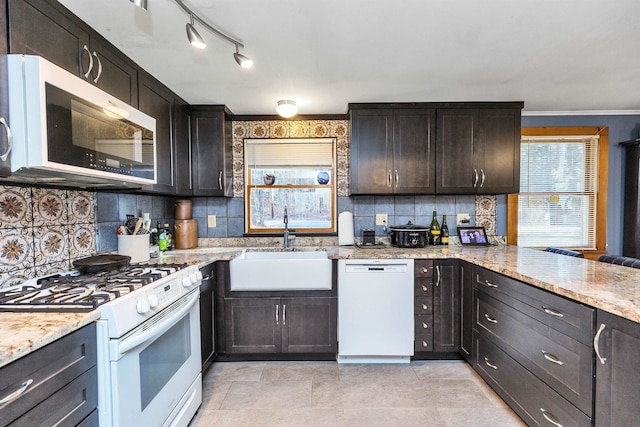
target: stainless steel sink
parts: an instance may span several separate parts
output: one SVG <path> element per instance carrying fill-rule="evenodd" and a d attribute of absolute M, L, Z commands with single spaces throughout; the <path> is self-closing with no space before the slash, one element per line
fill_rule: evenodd
<path fill-rule="evenodd" d="M 280 291 L 303 290 L 330 290 L 332 286 L 332 263 L 326 251 L 245 251 L 230 261 L 230 290 L 235 291 Z"/>

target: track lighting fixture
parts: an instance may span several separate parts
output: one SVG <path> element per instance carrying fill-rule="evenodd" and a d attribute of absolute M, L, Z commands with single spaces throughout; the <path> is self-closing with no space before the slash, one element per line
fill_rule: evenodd
<path fill-rule="evenodd" d="M 277 104 L 276 111 L 279 115 L 285 118 L 289 118 L 294 116 L 297 112 L 297 106 L 295 101 L 291 100 L 280 100 Z"/>
<path fill-rule="evenodd" d="M 130 0 L 132 3 L 138 7 L 139 7 L 146 11 L 148 7 L 148 5 L 147 0 Z"/>
<path fill-rule="evenodd" d="M 197 48 L 202 49 L 206 47 L 206 43 L 195 28 L 194 25 L 194 17 L 192 13 L 190 16 L 190 23 L 186 24 L 186 30 L 190 44 Z"/>
<path fill-rule="evenodd" d="M 237 63 L 243 68 L 251 68 L 253 64 L 253 61 L 249 58 L 239 53 L 239 46 L 240 45 L 236 44 L 236 52 L 234 53 L 234 57 Z"/>
<path fill-rule="evenodd" d="M 236 50 L 233 56 L 236 62 L 243 68 L 251 68 L 254 62 L 249 58 L 239 53 L 239 49 L 245 47 L 242 43 L 235 39 L 225 34 L 221 31 L 215 28 L 210 24 L 202 19 L 185 4 L 183 0 L 174 0 L 177 5 L 186 13 L 190 16 L 190 22 L 186 27 L 189 42 L 195 47 L 202 48 L 206 47 L 206 43 L 194 27 L 195 20 L 204 27 L 215 34 L 236 46 Z M 147 0 L 129 0 L 136 4 L 139 2 L 144 4 L 146 9 Z"/>

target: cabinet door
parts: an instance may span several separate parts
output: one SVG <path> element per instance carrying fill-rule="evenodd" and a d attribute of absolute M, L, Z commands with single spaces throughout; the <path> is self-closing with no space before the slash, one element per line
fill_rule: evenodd
<path fill-rule="evenodd" d="M 636 425 L 640 419 L 640 405 L 638 401 L 638 390 L 640 390 L 640 330 L 640 324 L 619 317 L 603 311 L 597 311 L 597 326 L 605 325 L 599 337 L 599 344 L 596 348 L 605 360 L 604 365 L 596 357 L 596 385 L 595 426 L 629 426 Z"/>
<path fill-rule="evenodd" d="M 393 109 L 364 109 L 351 111 L 351 165 L 351 174 L 350 191 L 352 195 L 361 194 L 389 194 L 393 191 L 391 186 L 393 162 L 392 153 L 392 129 Z"/>
<path fill-rule="evenodd" d="M 154 192 L 168 194 L 173 194 L 175 190 L 174 186 L 175 182 L 174 177 L 174 144 L 172 132 L 173 106 L 173 95 L 169 90 L 154 79 L 141 72 L 139 80 L 139 109 L 145 113 L 156 119 L 157 184 L 142 187 L 144 190 Z"/>
<path fill-rule="evenodd" d="M 80 67 L 80 57 L 84 45 L 89 47 L 89 33 L 78 24 L 76 19 L 56 2 L 41 0 L 9 0 L 9 52 L 36 55 L 43 57 L 72 73 L 78 76 L 82 71 Z M 89 55 L 86 51 L 82 55 Z"/>
<path fill-rule="evenodd" d="M 93 58 L 93 69 L 87 80 L 94 84 L 106 92 L 135 107 L 138 107 L 138 82 L 137 69 L 134 63 L 129 60 L 113 46 L 97 37 L 92 37 L 91 42 L 90 51 Z M 85 51 L 82 55 L 82 69 L 88 70 L 88 55 Z"/>
<path fill-rule="evenodd" d="M 225 334 L 227 349 L 227 353 L 275 353 L 280 351 L 281 345 L 281 334 L 282 310 L 279 298 L 227 298 L 225 302 Z"/>
<path fill-rule="evenodd" d="M 436 194 L 474 194 L 479 180 L 478 172 L 474 162 L 474 157 L 478 136 L 478 109 L 438 109 L 437 114 L 436 172 Z"/>
<path fill-rule="evenodd" d="M 201 350 L 202 372 L 204 373 L 211 364 L 214 353 L 214 308 L 215 286 L 214 265 L 213 263 L 201 269 L 203 279 L 200 288 L 200 317 L 201 339 Z"/>
<path fill-rule="evenodd" d="M 337 307 L 336 298 L 327 297 L 325 298 L 285 298 L 281 299 L 282 307 L 282 353 L 337 353 Z"/>
<path fill-rule="evenodd" d="M 460 287 L 458 283 L 458 268 L 456 260 L 440 260 L 435 262 L 434 281 L 434 352 L 458 352 L 460 349 Z"/>
<path fill-rule="evenodd" d="M 190 115 L 189 106 L 181 100 L 176 99 L 174 102 L 175 119 L 174 123 L 175 125 L 174 129 L 176 176 L 176 195 L 187 196 L 192 195 L 192 174 L 190 124 Z"/>
<path fill-rule="evenodd" d="M 477 145 L 476 156 L 477 163 L 476 165 L 480 178 L 477 188 L 479 194 L 496 194 L 515 193 L 519 192 L 520 180 L 520 144 L 521 126 L 520 109 L 480 109 L 479 114 L 479 141 Z"/>
<path fill-rule="evenodd" d="M 224 145 L 225 115 L 223 111 L 198 110 L 194 108 L 191 114 L 193 181 L 193 195 L 200 196 L 225 196 Z"/>
<path fill-rule="evenodd" d="M 435 142 L 434 138 L 435 120 L 435 110 L 429 109 L 395 109 L 393 115 L 393 193 L 398 194 L 435 194 Z"/>
<path fill-rule="evenodd" d="M 459 278 L 458 282 L 460 287 L 461 309 L 460 315 L 461 331 L 461 336 L 460 349 L 463 356 L 469 363 L 473 363 L 473 332 L 474 316 L 473 312 L 474 306 L 473 295 L 474 297 L 473 265 L 459 260 Z"/>

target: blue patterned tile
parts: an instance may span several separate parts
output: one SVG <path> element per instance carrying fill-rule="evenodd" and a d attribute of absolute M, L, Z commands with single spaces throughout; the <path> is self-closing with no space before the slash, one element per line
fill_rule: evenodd
<path fill-rule="evenodd" d="M 19 227 L 30 227 L 33 221 L 32 198 L 32 193 L 31 188 L 26 188 L 11 186 L 0 186 L 0 228 Z"/>
<path fill-rule="evenodd" d="M 70 256 L 70 252 L 67 226 L 42 226 L 34 228 L 34 243 L 35 265 L 42 265 L 48 263 L 57 262 L 67 260 L 68 262 Z"/>
<path fill-rule="evenodd" d="M 85 191 L 67 191 L 67 205 L 68 215 L 67 224 L 73 224 L 77 223 L 82 224 L 90 224 L 95 223 L 94 193 Z"/>
<path fill-rule="evenodd" d="M 65 190 L 38 188 L 34 188 L 32 192 L 33 206 L 33 226 L 57 226 L 66 224 L 68 220 L 68 210 Z"/>
<path fill-rule="evenodd" d="M 9 272 L 0 274 L 0 290 L 12 286 L 21 284 L 28 280 L 36 277 L 35 269 L 32 267 L 28 268 L 13 270 Z"/>
<path fill-rule="evenodd" d="M 32 268 L 35 262 L 34 251 L 33 233 L 31 228 L 20 228 L 16 229 L 0 229 L 0 272 L 4 273 L 13 270 Z"/>
<path fill-rule="evenodd" d="M 70 225 L 67 230 L 70 242 L 69 247 L 69 256 L 71 260 L 86 257 L 95 254 L 97 250 L 96 247 L 96 233 L 94 224 L 77 224 L 75 225 Z"/>

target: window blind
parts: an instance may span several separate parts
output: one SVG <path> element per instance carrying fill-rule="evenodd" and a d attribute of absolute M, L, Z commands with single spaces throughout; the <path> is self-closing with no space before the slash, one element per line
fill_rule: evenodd
<path fill-rule="evenodd" d="M 245 159 L 248 167 L 253 169 L 287 167 L 333 167 L 333 139 L 321 139 L 315 138 L 307 141 L 298 139 L 294 140 L 280 139 L 256 140 L 245 139 Z"/>
<path fill-rule="evenodd" d="M 596 249 L 596 223 L 598 136 L 583 136 L 539 137 L 523 137 L 521 141 L 521 183 L 518 204 L 518 246 L 540 247 L 553 246 L 577 249 Z"/>

